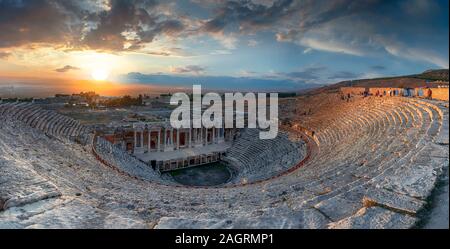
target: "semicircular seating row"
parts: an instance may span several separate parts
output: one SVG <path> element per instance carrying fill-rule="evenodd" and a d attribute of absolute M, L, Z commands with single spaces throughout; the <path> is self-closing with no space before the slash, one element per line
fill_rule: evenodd
<path fill-rule="evenodd" d="M 62 139 L 68 139 L 81 138 L 86 139 L 87 136 L 91 131 L 89 127 L 82 125 L 79 121 L 51 110 L 46 110 L 35 104 L 28 102 L 10 102 L 6 103 L 0 103 L 0 116 L 3 118 L 8 118 L 21 121 L 32 127 L 40 130 L 49 135 Z"/>
<path fill-rule="evenodd" d="M 336 103 L 333 107 L 317 111 L 303 126 L 315 131 L 319 147 L 307 164 L 290 174 L 273 179 L 268 182 L 231 189 L 218 189 L 213 193 L 208 190 L 191 190 L 189 196 L 196 195 L 204 196 L 209 204 L 208 209 L 223 208 L 224 199 L 234 204 L 227 215 L 241 221 L 246 219 L 254 221 L 265 214 L 280 220 L 291 212 L 312 215 L 294 226 L 307 228 L 316 226 L 313 221 L 325 221 L 320 225 L 335 228 L 407 228 L 414 226 L 419 219 L 418 214 L 426 204 L 429 197 L 445 167 L 449 164 L 448 131 L 449 133 L 448 103 L 410 98 L 392 98 L 368 97 L 349 102 Z M 198 224 L 187 216 L 178 219 L 194 227 Z M 253 136 L 253 140 L 248 136 L 249 144 L 257 141 L 257 136 Z M 183 196 L 182 190 L 177 190 L 177 196 Z M 219 215 L 216 222 L 224 222 Z M 182 204 L 174 202 L 169 205 L 177 205 Z M 218 224 L 210 220 L 210 224 Z"/>
<path fill-rule="evenodd" d="M 334 226 L 345 226 L 359 218 L 357 211 L 363 207 L 363 199 L 368 199 L 379 206 L 391 208 L 382 212 L 397 210 L 402 216 L 406 213 L 412 217 L 424 206 L 444 167 L 448 167 L 448 103 L 421 100 L 410 98 L 374 98 L 361 99 L 353 103 L 337 105 L 334 110 L 323 110 L 315 115 L 306 126 L 316 131 L 319 151 L 309 163 L 290 176 L 273 182 L 267 187 L 269 192 L 285 193 L 285 199 L 291 195 L 303 201 L 296 204 L 296 208 L 315 208 L 334 222 L 339 222 Z M 285 187 L 279 188 L 279 184 L 291 187 L 289 192 Z"/>
<path fill-rule="evenodd" d="M 292 139 L 286 131 L 280 131 L 275 139 L 265 140 L 258 139 L 259 133 L 259 129 L 243 129 L 228 151 L 224 160 L 228 162 L 235 168 L 237 173 L 233 180 L 227 185 L 246 182 L 252 182 L 260 180 L 264 180 L 285 171 L 302 160 L 306 154 L 306 145 L 302 140 L 296 139 Z"/>
<path fill-rule="evenodd" d="M 349 102 L 338 102 L 331 107 L 318 110 L 305 121 L 300 121 L 302 126 L 315 131 L 317 147 L 309 161 L 302 167 L 292 173 L 275 178 L 263 183 L 232 188 L 216 188 L 212 189 L 194 188 L 170 188 L 166 186 L 147 185 L 152 183 L 130 181 L 120 184 L 131 184 L 123 194 L 118 188 L 117 193 L 120 197 L 135 196 L 145 205 L 151 205 L 154 210 L 163 210 L 164 216 L 173 216 L 176 222 L 166 223 L 159 221 L 158 226 L 179 227 L 225 227 L 229 226 L 242 227 L 290 227 L 303 228 L 320 227 L 343 228 L 405 228 L 414 226 L 418 220 L 417 214 L 425 205 L 444 167 L 448 167 L 448 112 L 448 102 L 441 102 L 399 97 L 391 98 L 368 97 Z M 263 170 L 270 170 L 270 163 L 259 168 L 258 164 L 247 163 L 240 165 L 247 176 L 260 179 Z M 4 119 L 5 108 L 3 103 L 0 107 L 0 117 Z M 240 159 L 241 154 L 230 150 L 230 154 Z M 252 141 L 252 137 L 247 137 L 243 134 L 242 138 Z M 263 223 L 266 221 L 276 221 L 276 223 Z M 255 169 L 245 169 L 247 165 Z M 277 151 L 280 156 L 285 152 Z M 259 136 L 253 136 L 255 142 Z M 143 188 L 135 187 L 139 183 Z M 34 150 L 42 150 L 39 146 Z"/>
<path fill-rule="evenodd" d="M 161 177 L 160 173 L 154 170 L 148 165 L 136 158 L 128 154 L 127 152 L 116 146 L 115 146 L 108 141 L 101 137 L 96 137 L 96 143 L 95 145 L 96 153 L 104 160 L 121 172 L 134 177 L 137 177 L 138 179 L 161 183 Z"/>

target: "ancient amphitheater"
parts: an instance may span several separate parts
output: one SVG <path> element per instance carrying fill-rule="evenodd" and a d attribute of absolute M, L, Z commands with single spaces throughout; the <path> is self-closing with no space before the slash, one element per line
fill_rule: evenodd
<path fill-rule="evenodd" d="M 342 100 L 340 94 L 321 94 L 282 101 L 280 111 L 284 122 L 279 137 L 270 141 L 259 140 L 255 130 L 242 130 L 223 159 L 234 165 L 236 177 L 229 182 L 215 187 L 188 187 L 169 181 L 144 163 L 112 146 L 75 120 L 29 103 L 0 103 L 0 227 L 5 228 L 410 228 L 418 225 L 440 176 L 448 167 L 449 102 L 401 97 L 354 97 L 349 100 Z"/>

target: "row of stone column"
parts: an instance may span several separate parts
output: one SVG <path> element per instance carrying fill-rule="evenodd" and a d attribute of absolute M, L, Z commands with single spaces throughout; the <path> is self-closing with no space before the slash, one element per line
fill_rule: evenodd
<path fill-rule="evenodd" d="M 158 129 L 148 129 L 147 132 L 148 138 L 147 149 L 144 148 L 144 136 L 145 130 L 134 129 L 134 153 L 143 153 L 146 151 L 168 151 L 177 150 L 181 148 L 180 138 L 180 134 L 184 132 L 184 143 L 183 147 L 191 148 L 192 147 L 199 147 L 208 144 L 219 143 L 225 141 L 226 132 L 224 128 L 212 128 L 208 129 L 204 128 L 176 129 L 170 128 L 162 128 Z M 157 133 L 156 148 L 152 148 L 152 134 Z M 174 133 L 176 133 L 176 137 L 174 142 Z M 208 132 L 210 136 L 208 141 Z"/>

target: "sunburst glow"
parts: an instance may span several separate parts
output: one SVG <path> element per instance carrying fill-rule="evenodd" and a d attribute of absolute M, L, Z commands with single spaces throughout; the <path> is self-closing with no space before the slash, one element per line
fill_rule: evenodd
<path fill-rule="evenodd" d="M 99 81 L 106 81 L 104 80 L 108 79 L 109 75 L 110 72 L 108 70 L 101 68 L 96 68 L 91 72 L 91 76 L 94 80 Z"/>

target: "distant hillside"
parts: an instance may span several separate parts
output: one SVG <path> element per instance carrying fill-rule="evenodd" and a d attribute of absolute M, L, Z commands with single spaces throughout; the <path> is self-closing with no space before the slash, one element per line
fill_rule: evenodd
<path fill-rule="evenodd" d="M 416 78 L 424 79 L 429 80 L 434 80 L 449 81 L 449 70 L 447 69 L 443 69 L 439 70 L 428 70 L 422 73 L 423 74 L 416 75 Z"/>
<path fill-rule="evenodd" d="M 442 81 L 449 82 L 449 69 L 442 69 L 438 70 L 428 70 L 420 74 L 403 76 L 390 77 L 370 79 L 363 79 L 347 81 L 343 81 L 335 84 L 322 87 L 301 92 L 300 94 L 313 94 L 325 92 L 333 92 L 338 91 L 340 87 L 347 87 L 351 86 L 356 87 L 397 87 L 401 88 L 408 87 L 422 87 L 427 86 L 432 87 L 438 84 L 432 82 L 438 81 Z"/>

